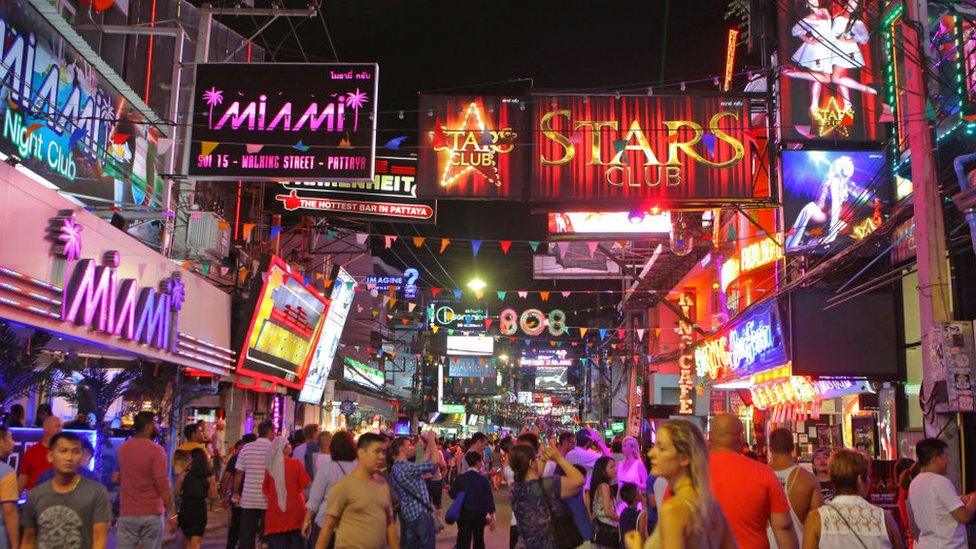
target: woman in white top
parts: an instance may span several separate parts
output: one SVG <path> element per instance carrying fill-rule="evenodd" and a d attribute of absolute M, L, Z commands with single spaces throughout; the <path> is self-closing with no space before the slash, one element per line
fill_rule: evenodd
<path fill-rule="evenodd" d="M 622 459 L 617 461 L 617 483 L 619 487 L 626 483 L 631 483 L 637 486 L 639 494 L 646 494 L 648 474 L 640 455 L 640 447 L 636 438 L 629 436 L 623 440 L 621 447 L 622 449 Z M 620 514 L 627 505 L 621 498 L 617 504 L 617 513 Z M 638 506 L 643 508 L 644 502 L 640 501 Z"/>
<path fill-rule="evenodd" d="M 833 500 L 808 515 L 804 533 L 803 549 L 877 549 L 888 548 L 901 549 L 903 545 L 900 531 L 892 516 L 886 511 L 867 502 L 864 498 L 869 492 L 868 461 L 861 453 L 848 449 L 839 449 L 832 454 L 828 467 L 831 479 L 836 490 L 836 495 Z"/>
<path fill-rule="evenodd" d="M 711 493 L 708 454 L 705 438 L 700 429 L 692 423 L 682 420 L 667 420 L 658 428 L 655 446 L 650 451 L 652 474 L 660 478 L 666 478 L 674 496 L 660 505 L 658 525 L 645 544 L 644 549 L 700 549 L 733 548 L 738 547 L 723 514 Z"/>

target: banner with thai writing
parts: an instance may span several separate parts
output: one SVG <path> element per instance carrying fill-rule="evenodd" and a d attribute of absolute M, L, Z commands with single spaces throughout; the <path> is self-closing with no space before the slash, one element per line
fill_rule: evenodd
<path fill-rule="evenodd" d="M 189 161 L 189 176 L 205 180 L 284 180 L 299 181 L 356 180 L 371 181 L 374 175 L 378 70 L 377 64 L 303 63 L 208 63 L 197 65 Z"/>

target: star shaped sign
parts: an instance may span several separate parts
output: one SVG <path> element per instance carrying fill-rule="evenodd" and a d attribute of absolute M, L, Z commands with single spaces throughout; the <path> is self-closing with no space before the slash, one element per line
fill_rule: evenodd
<path fill-rule="evenodd" d="M 846 137 L 850 135 L 848 128 L 853 122 L 854 113 L 852 109 L 842 109 L 836 100 L 832 96 L 825 107 L 813 109 L 813 118 L 817 122 L 819 137 L 824 137 L 835 131 L 839 134 Z"/>
<path fill-rule="evenodd" d="M 458 130 L 446 130 L 439 125 L 433 133 L 432 144 L 436 150 L 446 152 L 441 173 L 440 186 L 449 187 L 473 172 L 480 174 L 490 183 L 501 187 L 501 180 L 498 163 L 500 153 L 509 153 L 514 147 L 515 133 L 508 129 L 492 132 L 488 127 L 481 106 L 476 102 L 471 102 L 465 111 L 461 126 Z"/>

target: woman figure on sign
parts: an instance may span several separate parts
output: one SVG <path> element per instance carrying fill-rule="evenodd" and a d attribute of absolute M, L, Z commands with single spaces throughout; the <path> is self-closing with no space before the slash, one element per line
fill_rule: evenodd
<path fill-rule="evenodd" d="M 836 55 L 829 46 L 833 25 L 830 12 L 827 6 L 828 0 L 803 0 L 808 14 L 791 28 L 791 35 L 803 41 L 790 59 L 799 69 L 784 69 L 783 73 L 792 78 L 811 80 L 810 90 L 811 100 L 809 107 L 811 116 L 819 109 L 823 86 L 831 83 L 833 72 L 832 60 Z"/>
<path fill-rule="evenodd" d="M 837 158 L 830 164 L 821 186 L 816 202 L 809 202 L 798 214 L 786 243 L 786 249 L 790 251 L 803 248 L 809 222 L 824 223 L 829 221 L 823 229 L 820 238 L 813 243 L 818 244 L 827 244 L 833 242 L 846 224 L 841 218 L 849 199 L 856 200 L 866 198 L 867 192 L 852 181 L 856 169 L 852 157 L 844 155 Z M 828 209 L 828 195 L 830 200 Z"/>
<path fill-rule="evenodd" d="M 641 496 L 638 503 L 638 508 L 642 509 L 646 508 L 646 501 L 642 500 L 647 488 L 648 473 L 640 454 L 640 447 L 636 437 L 628 436 L 623 441 L 621 447 L 622 458 L 617 466 L 617 483 L 619 487 L 626 483 L 632 483 L 638 488 L 638 492 Z M 617 511 L 619 515 L 627 505 L 621 498 L 617 505 Z"/>
<path fill-rule="evenodd" d="M 831 80 L 838 88 L 843 100 L 843 107 L 845 111 L 852 111 L 850 92 L 851 89 L 877 96 L 877 90 L 848 76 L 849 70 L 859 70 L 865 67 L 865 61 L 861 48 L 870 41 L 870 32 L 861 17 L 863 11 L 861 7 L 862 0 L 847 0 L 840 14 L 833 18 L 830 35 L 832 39 L 830 45 L 833 54 L 831 61 L 833 67 Z"/>
<path fill-rule="evenodd" d="M 655 446 L 650 451 L 652 476 L 666 478 L 674 496 L 660 504 L 658 525 L 645 544 L 643 549 L 725 549 L 738 547 L 720 508 L 711 495 L 708 450 L 704 436 L 698 426 L 683 420 L 667 420 L 658 428 Z M 634 547 L 633 532 L 627 536 L 627 548 Z"/>

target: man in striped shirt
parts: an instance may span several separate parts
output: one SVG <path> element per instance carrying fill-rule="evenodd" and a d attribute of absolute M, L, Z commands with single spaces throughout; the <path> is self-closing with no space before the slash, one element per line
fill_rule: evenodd
<path fill-rule="evenodd" d="M 267 505 L 267 501 L 262 490 L 267 464 L 267 456 L 271 448 L 271 440 L 276 436 L 274 425 L 269 419 L 260 423 L 258 427 L 258 439 L 243 446 L 238 455 L 236 467 L 233 502 L 241 508 L 239 549 L 254 549 L 257 534 L 263 531 L 262 525 Z"/>

